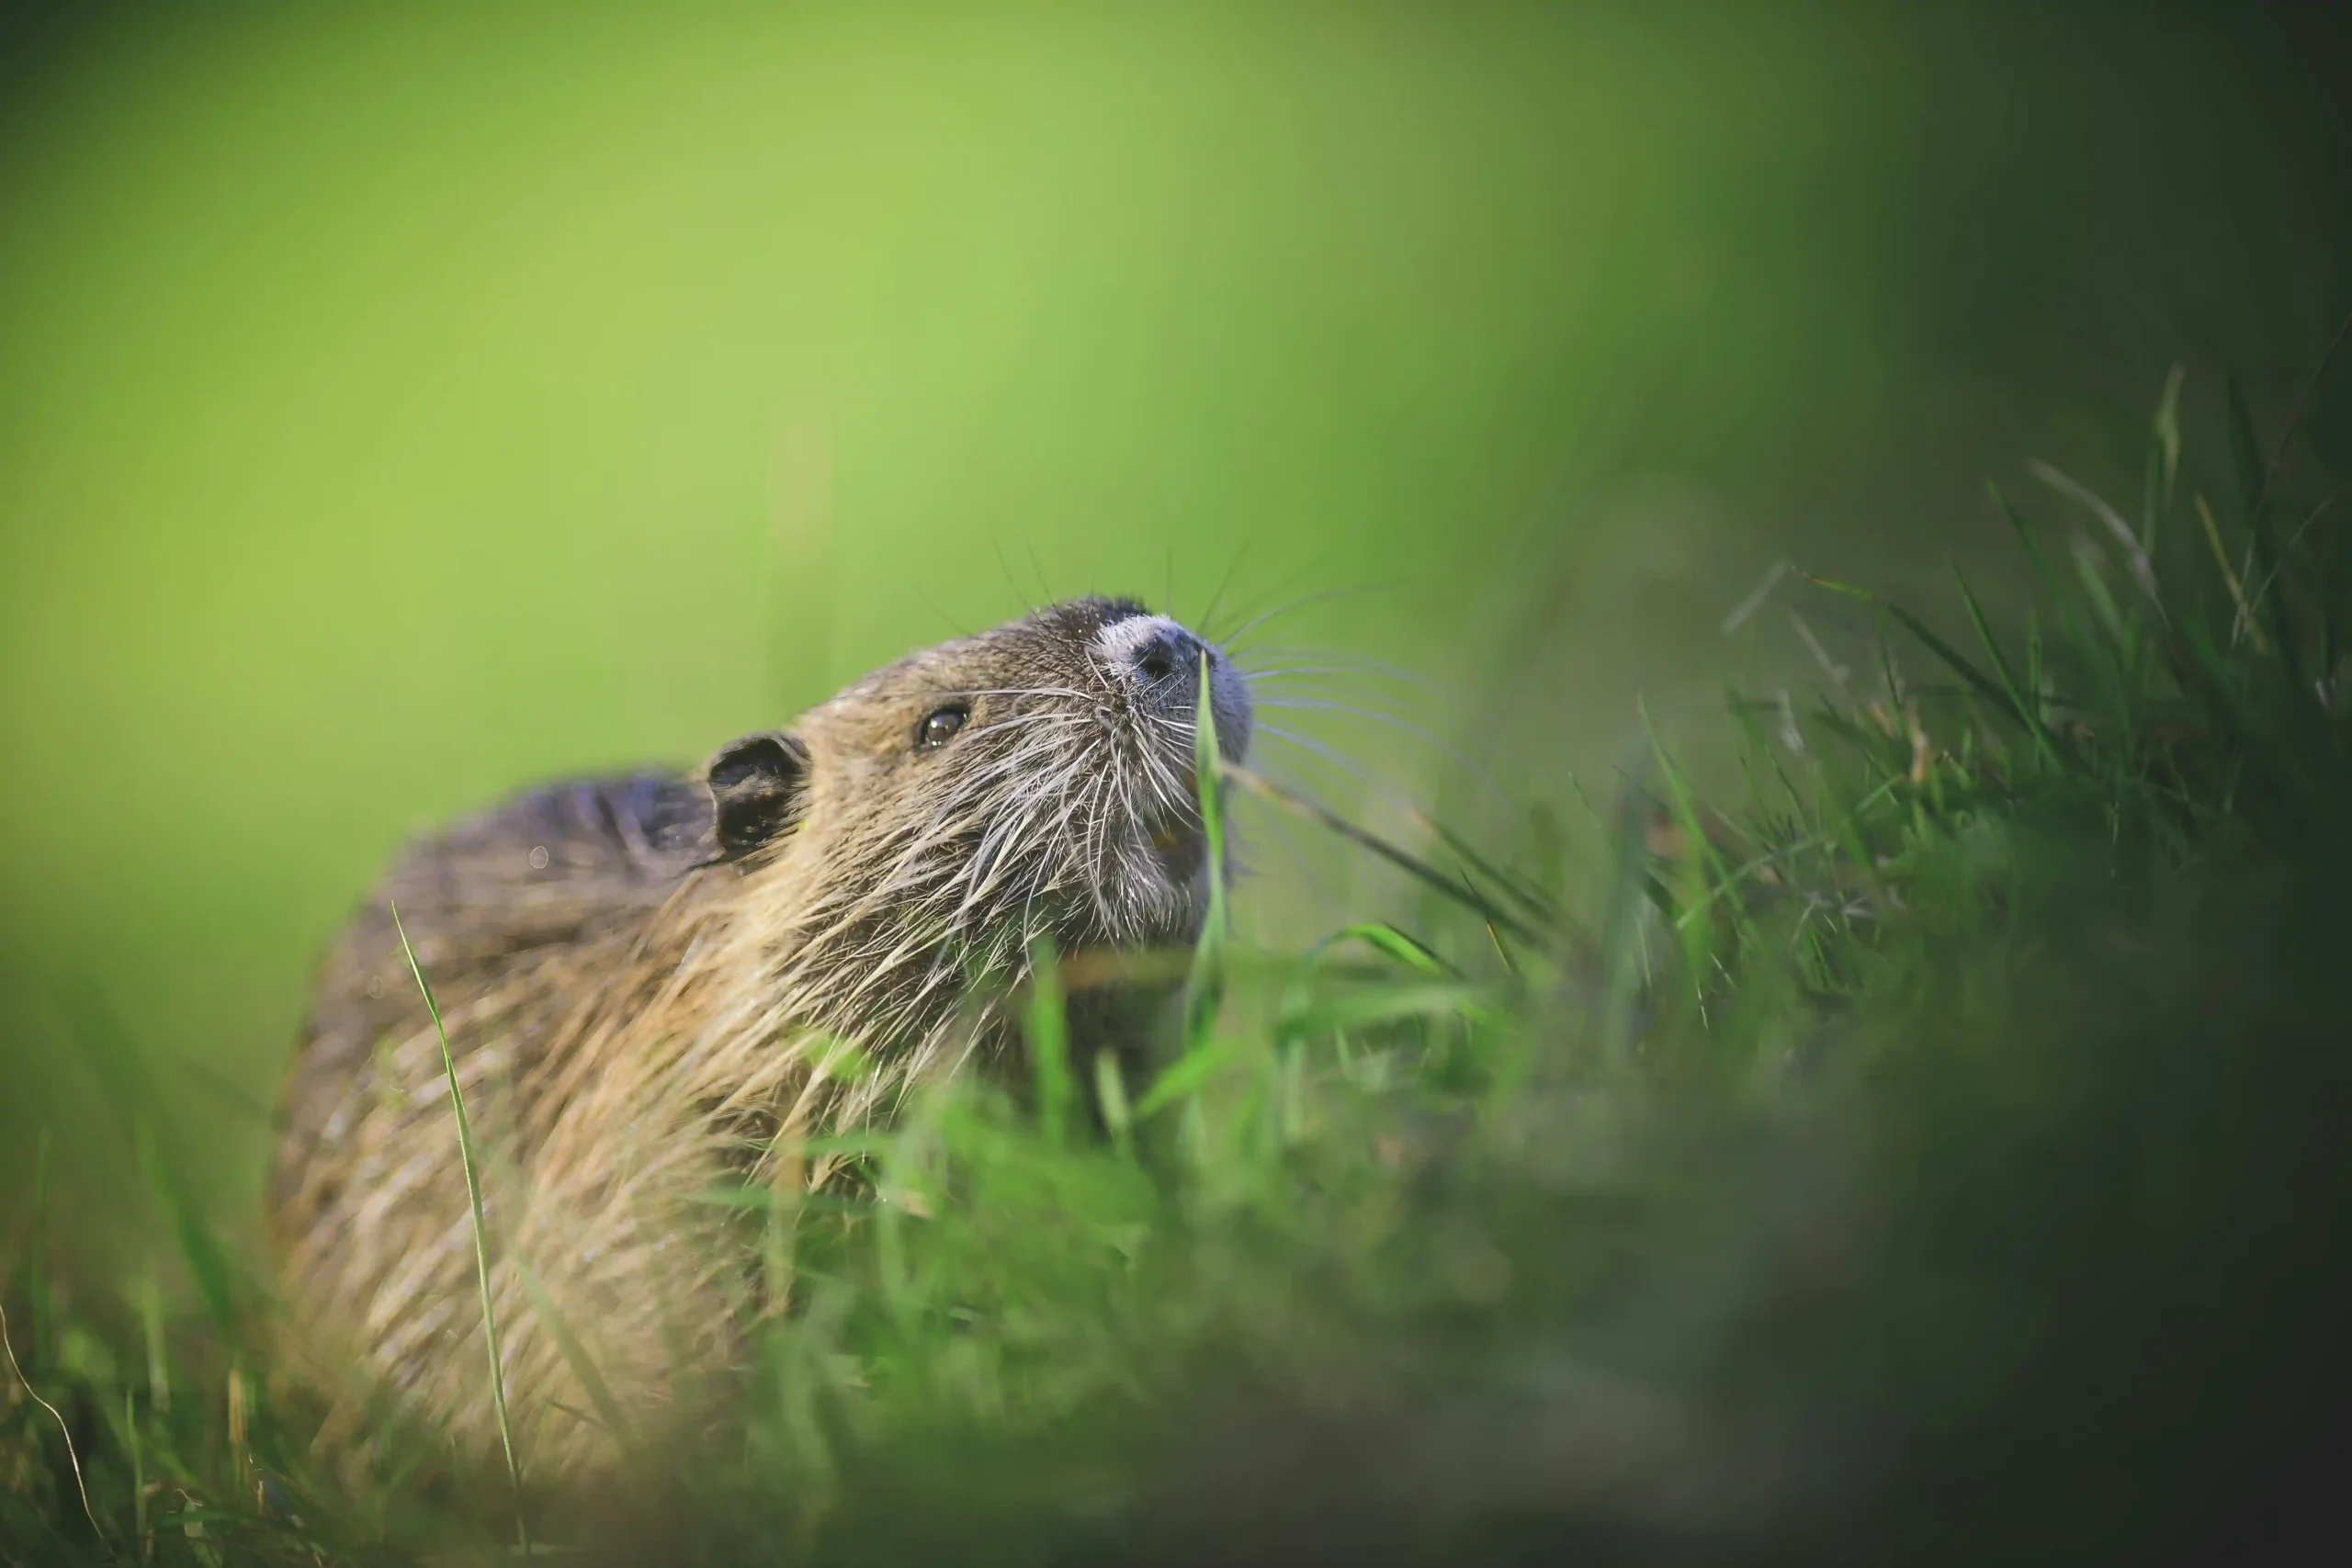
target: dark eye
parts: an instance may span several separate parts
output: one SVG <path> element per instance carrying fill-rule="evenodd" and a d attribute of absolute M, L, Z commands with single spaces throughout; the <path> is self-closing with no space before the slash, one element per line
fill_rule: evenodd
<path fill-rule="evenodd" d="M 915 739 L 917 749 L 922 750 L 935 750 L 946 744 L 964 726 L 967 717 L 967 710 L 960 705 L 952 705 L 931 712 L 918 726 Z"/>

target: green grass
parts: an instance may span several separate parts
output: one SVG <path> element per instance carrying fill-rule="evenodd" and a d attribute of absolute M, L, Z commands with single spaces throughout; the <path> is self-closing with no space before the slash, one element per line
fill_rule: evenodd
<path fill-rule="evenodd" d="M 1413 874 L 1431 895 L 1413 924 L 1375 910 L 1296 952 L 1259 952 L 1231 937 L 1221 883 L 1170 1032 L 1148 1078 L 1070 1057 L 1062 970 L 1046 952 L 1027 1006 L 1035 1095 L 967 1080 L 927 1095 L 886 1135 L 831 1141 L 863 1179 L 768 1217 L 769 1278 L 792 1280 L 793 1308 L 763 1335 L 737 1416 L 703 1442 L 648 1454 L 597 1496 L 523 1492 L 528 1452 L 511 1460 L 537 1550 L 634 1562 L 1395 1560 L 1651 1561 L 1668 1545 L 1832 1560 L 2111 1559 L 2214 1540 L 2254 1551 L 2302 1500 L 2302 1447 L 2350 1381 L 2329 1324 L 2352 1303 L 2352 1055 L 2342 1007 L 2352 870 L 2352 699 L 2343 693 L 2352 556 L 2292 425 L 2264 445 L 2233 389 L 2199 404 L 2175 377 L 2154 417 L 2137 522 L 2051 468 L 2032 500 L 1996 493 L 1987 525 L 2012 529 L 2042 592 L 2012 619 L 1956 581 L 1947 622 L 1821 577 L 1807 615 L 1846 614 L 1852 665 L 1812 696 L 1732 694 L 1742 786 L 1708 799 L 1661 736 L 1612 814 L 1563 781 L 1521 780 L 1536 807 L 1521 833 L 1388 843 L 1201 748 L 1203 804 L 1220 836 L 1229 799 L 1307 815 Z M 311 1453 L 315 1412 L 273 1377 L 266 1314 L 156 1308 L 144 1282 L 52 1279 L 38 1189 L 6 1265 L 17 1382 L 0 1406 L 0 1540 L 24 1562 L 394 1562 L 510 1555 L 509 1498 L 478 1461 L 388 1423 L 363 1461 Z M 199 1281 L 223 1266 L 200 1236 L 186 1264 Z M 2242 1506 L 2262 1478 L 2275 1513 Z"/>

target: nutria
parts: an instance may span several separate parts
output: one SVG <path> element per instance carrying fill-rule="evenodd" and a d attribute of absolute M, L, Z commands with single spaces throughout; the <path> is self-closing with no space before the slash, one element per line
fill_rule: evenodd
<path fill-rule="evenodd" d="M 437 1038 L 394 931 L 394 905 L 441 1007 L 481 1156 L 492 1292 L 513 1420 L 543 1473 L 610 1451 L 597 1404 L 659 1418 L 734 1354 L 759 1292 L 738 1234 L 703 1195 L 722 1179 L 809 1179 L 787 1154 L 796 1135 L 864 1123 L 963 1061 L 1018 1055 L 1009 995 L 1041 935 L 1064 954 L 1188 942 L 1204 917 L 1208 869 L 1193 779 L 1193 712 L 1204 663 L 1222 753 L 1238 761 L 1250 736 L 1251 705 L 1243 678 L 1218 649 L 1132 601 L 1086 597 L 914 654 L 865 677 L 781 730 L 734 739 L 691 774 L 640 773 L 548 786 L 413 845 L 331 948 L 287 1087 L 269 1196 L 285 1300 L 301 1336 L 470 1440 L 493 1440 L 468 1199 Z M 582 1388 L 581 1356 L 605 1387 Z"/>

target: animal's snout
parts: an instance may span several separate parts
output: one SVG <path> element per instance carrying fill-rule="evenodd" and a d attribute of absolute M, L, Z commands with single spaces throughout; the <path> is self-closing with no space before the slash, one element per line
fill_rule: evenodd
<path fill-rule="evenodd" d="M 1187 676 L 1196 684 L 1204 645 L 1189 632 L 1177 625 L 1156 626 L 1129 656 L 1129 675 L 1148 686 L 1155 686 Z"/>
<path fill-rule="evenodd" d="M 1243 677 L 1220 650 L 1170 617 L 1139 613 L 1110 622 L 1099 634 L 1095 648 L 1111 673 L 1126 685 L 1145 710 L 1179 725 L 1188 725 L 1197 705 L 1204 659 L 1220 750 L 1236 761 L 1245 753 L 1251 722 L 1251 705 Z"/>
<path fill-rule="evenodd" d="M 1180 623 L 1162 615 L 1135 615 L 1105 626 L 1097 644 L 1115 675 L 1158 706 L 1188 712 L 1198 689 L 1203 656 L 1206 653 L 1213 681 L 1223 669 L 1222 656 Z"/>

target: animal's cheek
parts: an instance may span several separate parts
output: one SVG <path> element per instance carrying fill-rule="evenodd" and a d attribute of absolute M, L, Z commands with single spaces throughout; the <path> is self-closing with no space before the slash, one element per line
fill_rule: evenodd
<path fill-rule="evenodd" d="M 834 799 L 861 804 L 889 784 L 897 771 L 890 761 L 869 755 L 854 755 L 842 758 L 829 773 L 820 773 L 818 779 L 818 790 Z"/>

